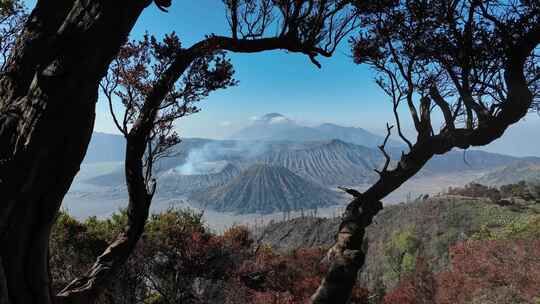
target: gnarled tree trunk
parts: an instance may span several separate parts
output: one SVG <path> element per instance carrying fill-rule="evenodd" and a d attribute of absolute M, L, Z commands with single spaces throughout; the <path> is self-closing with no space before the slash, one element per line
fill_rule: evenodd
<path fill-rule="evenodd" d="M 52 303 L 48 270 L 48 243 L 50 230 L 62 200 L 79 168 L 84 156 L 92 133 L 99 82 L 145 6 L 145 1 L 71 0 L 42 1 L 33 10 L 10 58 L 6 70 L 0 78 L 0 245 L 0 302 L 13 304 Z"/>
<path fill-rule="evenodd" d="M 84 275 L 76 279 L 58 294 L 57 300 L 62 303 L 93 303 L 97 300 L 112 277 L 125 263 L 143 234 L 153 196 L 155 191 L 155 182 L 152 189 L 148 189 L 144 174 L 143 157 L 154 125 L 154 121 L 161 103 L 176 81 L 189 66 L 191 59 L 180 55 L 167 70 L 152 89 L 145 101 L 140 114 L 129 133 L 125 134 L 126 140 L 125 168 L 126 182 L 129 198 L 129 202 L 127 211 L 128 221 L 125 228 L 97 259 L 90 270 Z"/>
<path fill-rule="evenodd" d="M 153 194 L 153 190 L 147 191 L 144 175 L 142 159 L 146 146 L 146 137 L 141 128 L 135 128 L 131 136 L 128 136 L 127 143 L 125 165 L 125 171 L 129 197 L 129 203 L 127 212 L 128 218 L 127 226 L 106 249 L 97 259 L 93 266 L 84 276 L 77 278 L 72 282 L 56 296 L 57 303 L 95 303 L 98 298 L 109 282 L 127 260 L 143 233 L 148 216 Z"/>
<path fill-rule="evenodd" d="M 318 304 L 346 304 L 349 300 L 352 290 L 357 278 L 357 273 L 363 266 L 367 250 L 364 243 L 365 229 L 370 225 L 374 217 L 382 208 L 380 200 L 387 196 L 420 171 L 433 156 L 445 154 L 454 148 L 466 149 L 473 146 L 484 146 L 500 138 L 509 127 L 525 117 L 533 101 L 533 96 L 528 86 L 528 82 L 524 74 L 526 60 L 540 42 L 540 27 L 536 27 L 528 33 L 522 41 L 508 51 L 505 67 L 505 82 L 508 88 L 507 101 L 502 107 L 498 114 L 482 122 L 475 129 L 461 129 L 447 128 L 439 134 L 422 137 L 413 145 L 408 153 L 403 155 L 395 169 L 381 171 L 379 180 L 364 193 L 351 193 L 355 198 L 347 207 L 339 229 L 335 244 L 328 252 L 326 261 L 330 266 L 329 270 L 319 287 L 311 299 L 311 303 Z"/>

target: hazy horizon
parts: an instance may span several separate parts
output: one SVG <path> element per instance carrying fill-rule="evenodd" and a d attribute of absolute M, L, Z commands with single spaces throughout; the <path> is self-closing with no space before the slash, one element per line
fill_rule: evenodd
<path fill-rule="evenodd" d="M 375 73 L 365 65 L 355 65 L 352 60 L 349 45 L 345 39 L 331 58 L 319 58 L 323 68 L 317 69 L 305 55 L 289 53 L 282 51 L 272 51 L 253 54 L 241 54 L 229 53 L 236 72 L 235 77 L 239 82 L 238 86 L 215 92 L 198 104 L 202 111 L 194 115 L 178 120 L 177 127 L 181 137 L 197 137 L 221 139 L 248 125 L 252 117 L 274 112 L 280 113 L 302 124 L 311 125 L 326 122 L 334 123 L 339 125 L 359 127 L 380 135 L 384 134 L 386 122 L 393 124 L 394 120 L 391 103 L 387 97 L 374 82 Z M 203 0 L 196 3 L 188 2 L 172 6 L 169 13 L 164 13 L 157 10 L 145 10 L 131 34 L 130 39 L 140 38 L 146 31 L 159 37 L 173 30 L 178 34 L 184 46 L 189 46 L 204 38 L 208 34 L 229 35 L 225 15 L 225 9 L 215 9 L 224 3 L 217 0 Z M 540 144 L 530 139 L 536 137 L 535 130 L 540 130 L 540 117 L 532 113 L 527 119 L 511 127 L 504 137 L 487 146 L 476 149 L 518 156 L 540 156 Z M 106 103 L 101 99 L 98 103 L 95 130 L 109 133 L 115 131 Z M 404 105 L 401 109 L 403 131 L 411 137 L 415 136 L 413 125 L 407 109 Z M 433 120 L 435 129 L 442 118 L 437 121 L 435 114 Z"/>
<path fill-rule="evenodd" d="M 180 135 L 184 138 L 204 138 L 220 140 L 229 139 L 231 135 L 240 130 L 249 126 L 255 119 L 269 113 L 262 113 L 235 120 L 219 120 L 214 117 L 214 113 L 205 113 L 204 108 L 203 111 L 192 116 L 181 119 L 177 127 Z M 540 128 L 540 117 L 536 114 L 531 114 L 522 121 L 508 129 L 504 136 L 486 147 L 473 147 L 473 149 L 496 153 L 500 153 L 520 157 L 531 156 L 540 157 L 540 143 L 530 139 L 535 137 L 537 132 Z M 383 129 L 384 125 L 377 127 L 376 125 L 366 126 L 356 123 L 339 120 L 339 117 L 333 120 L 329 116 L 327 120 L 311 120 L 288 115 L 286 112 L 272 111 L 272 113 L 279 113 L 289 118 L 299 125 L 311 127 L 325 123 L 331 123 L 346 127 L 354 127 L 364 129 L 374 134 L 383 136 L 385 131 Z M 101 114 L 105 116 L 101 121 L 97 119 L 94 131 L 103 133 L 114 134 L 119 134 L 112 124 L 107 112 Z M 404 133 L 411 138 L 416 134 L 412 129 L 405 129 Z M 393 136 L 394 140 L 399 141 L 399 137 Z"/>

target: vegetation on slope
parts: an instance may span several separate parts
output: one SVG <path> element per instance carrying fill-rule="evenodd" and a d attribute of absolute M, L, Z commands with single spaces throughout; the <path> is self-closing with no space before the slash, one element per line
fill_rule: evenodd
<path fill-rule="evenodd" d="M 535 303 L 540 297 L 540 273 L 532 270 L 540 268 L 540 193 L 537 186 L 520 183 L 496 189 L 474 184 L 458 189 L 451 189 L 447 195 L 385 208 L 368 232 L 370 244 L 366 266 L 353 293 L 352 303 L 441 303 Z M 296 304 L 305 303 L 317 287 L 327 267 L 320 263 L 328 246 L 332 243 L 340 219 L 300 218 L 270 225 L 259 235 L 253 235 L 246 227 L 234 226 L 221 235 L 217 235 L 206 227 L 201 214 L 188 210 L 170 210 L 150 218 L 145 232 L 130 260 L 121 270 L 119 278 L 102 296 L 99 303 L 144 303 L 148 304 L 181 303 L 246 303 L 256 304 L 271 303 Z M 124 226 L 127 220 L 125 211 L 104 220 L 90 218 L 84 222 L 79 222 L 62 212 L 54 228 L 50 245 L 51 275 L 57 290 L 85 271 L 99 254 Z"/>
<path fill-rule="evenodd" d="M 360 283 L 369 288 L 373 295 L 381 301 L 388 292 L 386 303 L 531 303 L 536 297 L 540 297 L 539 272 L 532 273 L 526 269 L 539 269 L 538 252 L 540 248 L 540 197 L 537 185 L 519 183 L 495 189 L 475 184 L 459 189 L 450 189 L 449 194 L 412 203 L 386 207 L 377 217 L 367 233 L 369 244 L 367 259 L 360 276 Z M 339 223 L 339 219 L 320 219 L 306 218 L 270 225 L 261 235 L 261 241 L 281 250 L 316 245 L 323 247 L 331 245 Z M 471 263 L 477 265 L 466 272 L 467 266 L 463 263 Z M 334 229 L 319 230 L 320 226 L 330 226 Z M 502 289 L 497 283 L 507 287 Z M 513 287 L 519 281 L 521 285 Z"/>
<path fill-rule="evenodd" d="M 234 226 L 221 235 L 217 235 L 208 230 L 202 220 L 202 214 L 186 210 L 170 210 L 151 217 L 147 224 L 147 228 L 137 247 L 118 277 L 99 299 L 99 303 L 110 304 L 116 303 L 129 304 L 210 303 L 253 304 L 281 303 L 286 304 L 305 303 L 318 285 L 326 269 L 319 263 L 324 254 L 322 248 L 310 248 L 294 250 L 285 254 L 276 252 L 270 246 L 255 246 L 247 227 Z M 123 226 L 127 220 L 125 211 L 105 220 L 89 219 L 82 224 L 64 213 L 60 214 L 51 239 L 50 249 L 52 277 L 56 291 L 88 268 L 94 259 Z M 367 303 L 368 291 L 357 286 L 351 304 Z"/>
<path fill-rule="evenodd" d="M 519 161 L 489 173 L 477 180 L 478 184 L 479 183 L 498 186 L 516 183 L 523 180 L 536 183 L 540 183 L 540 164 L 535 158 L 535 161 L 527 161 L 525 160 Z"/>

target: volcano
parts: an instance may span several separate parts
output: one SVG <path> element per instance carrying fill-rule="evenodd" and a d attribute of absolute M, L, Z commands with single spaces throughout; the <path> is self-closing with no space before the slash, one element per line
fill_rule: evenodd
<path fill-rule="evenodd" d="M 334 205 L 340 202 L 341 194 L 325 188 L 313 182 L 305 179 L 285 168 L 266 164 L 254 164 L 224 185 L 197 192 L 190 196 L 190 199 L 204 207 L 223 212 L 246 213 L 262 213 L 285 212 L 306 209 L 312 209 Z"/>

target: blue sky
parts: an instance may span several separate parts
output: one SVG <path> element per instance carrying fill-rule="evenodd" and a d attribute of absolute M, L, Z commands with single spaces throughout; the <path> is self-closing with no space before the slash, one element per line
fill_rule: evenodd
<path fill-rule="evenodd" d="M 354 65 L 349 55 L 348 43 L 344 42 L 331 59 L 321 59 L 322 69 L 317 69 L 306 56 L 277 51 L 254 54 L 230 54 L 236 71 L 236 77 L 240 82 L 239 86 L 214 93 L 199 104 L 203 111 L 179 122 L 178 127 L 181 135 L 187 137 L 202 137 L 223 138 L 249 123 L 251 117 L 263 115 L 270 112 L 278 112 L 306 124 L 313 124 L 321 122 L 331 122 L 348 126 L 362 127 L 377 133 L 383 133 L 386 121 L 392 122 L 393 117 L 389 101 L 373 82 L 373 74 L 368 67 Z M 159 37 L 175 30 L 186 47 L 204 38 L 206 34 L 228 34 L 224 8 L 221 0 L 199 0 L 197 1 L 174 1 L 169 13 L 160 12 L 154 5 L 147 8 L 139 19 L 131 35 L 132 40 L 138 38 L 146 31 Z M 511 129 L 505 138 L 484 149 L 491 151 L 520 155 L 540 155 L 540 145 L 531 140 L 540 128 L 540 120 L 537 115 L 531 115 L 526 121 Z M 105 103 L 101 101 L 98 104 L 95 130 L 110 133 L 115 132 Z M 30 8 L 33 1 L 26 1 Z"/>
<path fill-rule="evenodd" d="M 253 54 L 230 54 L 236 71 L 235 77 L 241 83 L 236 87 L 214 93 L 200 104 L 203 111 L 178 123 L 180 130 L 187 136 L 222 137 L 248 123 L 250 117 L 263 115 L 269 112 L 279 112 L 298 120 L 310 122 L 330 121 L 347 125 L 368 126 L 381 129 L 385 126 L 375 119 L 391 109 L 379 106 L 384 97 L 371 81 L 371 74 L 367 68 L 360 68 L 352 64 L 347 46 L 345 42 L 331 59 L 321 59 L 324 68 L 318 69 L 306 56 L 278 51 Z M 146 31 L 158 36 L 175 30 L 186 46 L 195 43 L 211 33 L 228 35 L 228 31 L 224 8 L 220 0 L 193 1 L 175 2 L 168 13 L 163 13 L 153 6 L 149 7 L 140 18 L 132 34 L 133 39 L 139 37 Z M 102 118 L 96 128 L 105 131 L 109 129 L 106 116 L 106 107 L 101 104 L 99 113 Z"/>

